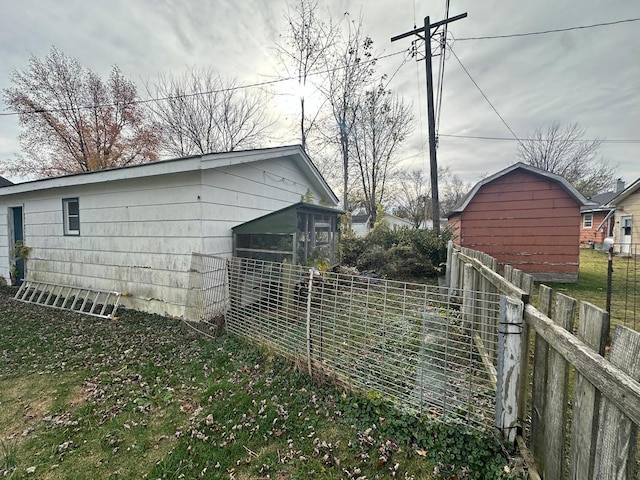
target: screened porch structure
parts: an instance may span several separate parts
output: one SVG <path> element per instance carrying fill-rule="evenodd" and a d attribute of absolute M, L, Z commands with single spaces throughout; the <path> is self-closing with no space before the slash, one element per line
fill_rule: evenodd
<path fill-rule="evenodd" d="M 237 257 L 276 262 L 284 262 L 295 264 L 310 264 L 316 262 L 326 262 L 331 266 L 337 264 L 338 217 L 343 211 L 334 208 L 301 202 L 250 221 L 233 228 L 233 255 Z"/>

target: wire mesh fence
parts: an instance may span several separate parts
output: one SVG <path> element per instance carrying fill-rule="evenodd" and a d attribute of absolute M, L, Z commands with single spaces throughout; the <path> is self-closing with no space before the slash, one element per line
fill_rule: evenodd
<path fill-rule="evenodd" d="M 610 312 L 612 321 L 616 323 L 624 325 L 635 330 L 640 330 L 640 314 L 637 313 L 640 306 L 640 244 L 628 244 L 624 250 L 625 253 L 617 254 L 613 260 L 613 271 L 611 287 L 611 308 Z"/>
<path fill-rule="evenodd" d="M 495 413 L 495 375 L 500 307 L 500 296 L 485 293 L 478 296 L 473 309 L 462 309 L 458 300 L 447 289 L 422 284 L 404 283 L 356 275 L 316 271 L 294 265 L 236 258 L 224 260 L 211 257 L 210 262 L 219 266 L 209 270 L 214 279 L 202 281 L 217 291 L 209 305 L 226 306 L 225 320 L 228 331 L 253 341 L 264 344 L 297 363 L 299 367 L 315 376 L 332 379 L 335 383 L 387 400 L 412 413 L 431 416 L 436 419 L 458 418 L 477 428 L 493 428 Z M 224 263 L 227 271 L 220 275 Z M 223 286 L 222 277 L 229 282 Z"/>

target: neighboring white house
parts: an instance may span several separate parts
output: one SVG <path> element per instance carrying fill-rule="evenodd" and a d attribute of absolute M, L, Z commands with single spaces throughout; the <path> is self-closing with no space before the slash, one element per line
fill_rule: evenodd
<path fill-rule="evenodd" d="M 359 215 L 353 215 L 351 221 L 351 228 L 355 235 L 359 237 L 365 236 L 369 233 L 370 229 L 370 215 L 364 214 Z"/>
<path fill-rule="evenodd" d="M 232 227 L 299 202 L 310 192 L 315 200 L 331 206 L 337 205 L 338 200 L 300 145 L 274 148 L 210 154 L 21 183 L 0 188 L 0 253 L 0 276 L 9 281 L 12 264 L 11 252 L 17 239 L 32 249 L 26 265 L 26 279 L 88 288 L 126 292 L 131 294 L 122 301 L 125 306 L 144 311 L 179 317 L 184 317 L 192 252 L 229 256 L 232 252 Z"/>
<path fill-rule="evenodd" d="M 366 214 L 362 214 L 360 215 L 352 215 L 352 221 L 351 228 L 356 236 L 366 236 L 370 231 L 370 216 Z M 398 217 L 385 212 L 383 220 L 391 230 L 402 227 L 413 228 L 413 224 L 410 220 Z"/>

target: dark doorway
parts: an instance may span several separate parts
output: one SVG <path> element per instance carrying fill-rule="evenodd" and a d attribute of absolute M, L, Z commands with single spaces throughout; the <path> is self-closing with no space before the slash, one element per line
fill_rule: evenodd
<path fill-rule="evenodd" d="M 13 253 L 11 257 L 15 263 L 12 266 L 16 268 L 13 270 L 12 281 L 14 285 L 21 285 L 25 275 L 25 262 L 23 258 L 16 258 L 15 253 L 15 246 L 18 242 L 22 243 L 24 239 L 23 216 L 23 210 L 22 205 L 18 207 L 10 207 L 9 217 L 11 224 L 11 235 L 12 243 L 9 251 Z"/>

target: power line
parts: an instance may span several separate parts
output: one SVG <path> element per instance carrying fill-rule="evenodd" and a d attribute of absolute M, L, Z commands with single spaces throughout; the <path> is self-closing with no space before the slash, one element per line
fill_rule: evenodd
<path fill-rule="evenodd" d="M 436 105 L 436 119 L 435 126 L 436 138 L 438 134 L 441 114 L 443 90 L 444 75 L 446 44 L 447 32 L 448 24 L 444 24 L 440 39 L 440 50 L 439 67 L 437 84 Z M 445 0 L 445 19 L 449 18 L 450 0 Z"/>
<path fill-rule="evenodd" d="M 397 74 L 399 71 L 412 57 L 413 56 L 410 50 L 406 50 L 405 52 L 406 54 L 402 61 L 398 66 L 394 73 L 390 76 L 384 86 L 385 90 L 387 88 L 390 83 Z"/>
<path fill-rule="evenodd" d="M 507 137 L 479 136 L 469 135 L 443 134 L 439 134 L 440 137 L 458 138 L 467 139 L 499 141 L 513 141 L 542 142 L 547 141 L 546 139 L 536 138 L 520 138 L 522 139 Z M 613 144 L 633 144 L 640 143 L 640 139 L 614 139 L 610 140 L 604 139 L 576 139 L 570 141 L 574 143 L 582 143 L 599 142 Z"/>
<path fill-rule="evenodd" d="M 626 19 L 581 26 L 577 26 L 565 28 L 531 32 L 511 34 L 490 36 L 468 37 L 455 39 L 458 41 L 483 40 L 494 39 L 498 39 L 529 36 L 563 32 L 582 29 L 587 29 L 605 26 L 615 25 L 625 23 L 640 21 L 640 18 L 632 18 Z"/>
<path fill-rule="evenodd" d="M 189 98 L 199 96 L 233 91 L 246 89 L 275 84 L 286 81 L 298 79 L 296 75 L 288 77 L 251 83 L 213 90 L 198 92 L 187 93 L 179 95 L 153 98 L 141 99 L 123 103 L 123 105 L 128 105 L 143 104 L 183 98 Z M 0 116 L 9 116 L 26 115 L 46 113 L 54 113 L 83 110 L 98 108 L 114 107 L 121 104 L 116 103 L 108 103 L 104 104 L 86 105 L 83 106 L 47 109 L 38 109 L 30 111 L 18 112 L 0 113 Z M 396 52 L 384 55 L 362 62 L 362 64 L 374 63 L 380 60 L 406 53 L 406 50 Z M 338 67 L 310 73 L 309 76 L 319 75 L 333 72 L 346 67 Z M 404 59 L 394 76 L 402 65 L 408 60 Z"/>
<path fill-rule="evenodd" d="M 452 48 L 450 47 L 449 49 L 460 65 L 475 86 L 505 126 L 510 132 L 517 141 L 522 145 L 521 141 L 494 106 L 473 78 L 466 68 L 462 63 Z"/>
<path fill-rule="evenodd" d="M 422 113 L 423 108 L 419 108 L 418 111 L 419 116 L 420 134 L 420 148 L 421 152 L 424 152 L 424 148 L 428 141 L 424 137 L 424 127 Z M 418 82 L 418 102 L 421 106 L 423 102 L 421 96 L 420 78 L 419 71 L 419 67 L 418 62 L 415 62 L 416 68 L 416 78 Z M 425 161 L 426 163 L 426 156 Z"/>

